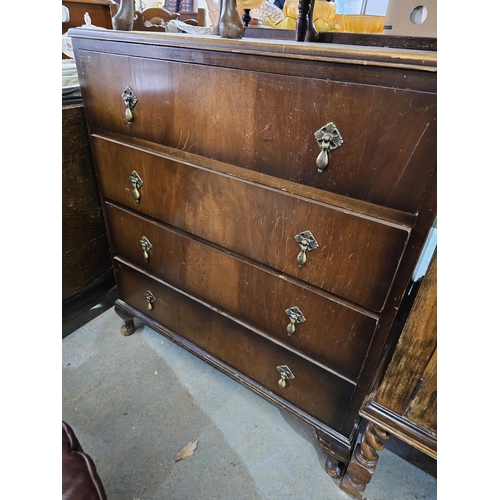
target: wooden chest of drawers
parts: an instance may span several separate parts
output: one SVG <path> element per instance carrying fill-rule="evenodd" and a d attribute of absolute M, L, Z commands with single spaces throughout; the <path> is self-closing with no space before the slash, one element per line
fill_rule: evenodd
<path fill-rule="evenodd" d="M 360 407 L 387 346 L 391 327 L 428 231 L 436 214 L 436 59 L 434 53 L 288 42 L 227 40 L 212 36 L 171 35 L 82 30 L 71 30 L 119 292 L 116 311 L 125 321 L 122 334 L 134 332 L 134 316 L 273 402 L 310 424 L 330 456 L 327 467 L 331 476 L 340 474 L 340 463 L 348 461 L 356 438 Z"/>

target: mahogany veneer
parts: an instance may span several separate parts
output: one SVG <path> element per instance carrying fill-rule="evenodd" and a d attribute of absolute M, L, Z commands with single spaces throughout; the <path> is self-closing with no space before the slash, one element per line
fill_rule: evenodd
<path fill-rule="evenodd" d="M 436 210 L 436 55 L 432 52 L 260 40 L 231 40 L 208 36 L 77 30 L 71 31 L 119 292 L 115 310 L 124 320 L 123 335 L 133 334 L 135 317 L 313 427 L 328 454 L 327 469 L 332 476 L 342 475 L 342 463 L 349 460 L 357 434 L 360 408 L 388 346 L 389 334 Z M 333 121 L 344 141 L 327 154 L 328 166 L 320 162 L 321 147 L 314 134 Z M 318 247 L 304 253 L 299 244 L 308 230 L 316 237 Z M 127 105 L 122 94 L 125 90 L 137 100 Z"/>

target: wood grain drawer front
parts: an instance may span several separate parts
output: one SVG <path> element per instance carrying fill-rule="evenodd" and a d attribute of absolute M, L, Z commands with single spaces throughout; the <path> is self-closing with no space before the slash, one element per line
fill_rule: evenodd
<path fill-rule="evenodd" d="M 88 119 L 93 126 L 148 140 L 281 178 L 416 214 L 436 159 L 436 94 L 266 73 L 81 51 L 84 80 L 82 85 Z M 321 150 L 313 134 L 330 122 L 335 123 L 344 143 L 329 154 L 328 166 L 319 174 L 316 160 Z M 137 97 L 132 123 L 127 122 L 122 92 L 129 86 Z"/>
<path fill-rule="evenodd" d="M 152 274 L 231 313 L 249 325 L 265 332 L 272 337 L 302 352 L 353 380 L 357 378 L 368 350 L 377 320 L 330 298 L 300 285 L 277 273 L 232 256 L 162 225 L 135 215 L 112 205 L 106 204 L 106 212 L 110 234 L 116 254 L 145 269 Z M 291 322 L 285 311 L 297 306 L 307 321 L 295 324 L 295 332 L 290 335 L 287 329 Z M 144 237 L 150 243 L 146 258 L 141 243 Z"/>
<path fill-rule="evenodd" d="M 312 415 L 335 430 L 339 430 L 354 390 L 354 385 L 311 363 L 256 334 L 210 308 L 119 262 L 115 261 L 116 274 L 119 296 L 122 300 L 160 324 L 196 345 L 286 400 Z M 276 366 L 288 365 L 296 378 L 289 381 L 284 389 L 280 389 L 278 385 L 280 378 Z M 148 311 L 148 304 L 145 295 L 149 291 L 155 298 L 152 309 Z"/>
<path fill-rule="evenodd" d="M 99 138 L 94 138 L 94 151 L 102 192 L 105 197 L 210 241 L 376 311 L 381 310 L 408 238 L 409 231 L 333 207 L 205 169 L 188 165 Z M 301 250 L 294 236 L 308 230 L 312 232 L 319 245 L 317 249 L 306 253 L 307 261 L 301 268 L 296 260 Z M 137 172 L 143 182 L 139 202 L 135 202 L 129 177 L 132 171 Z"/>

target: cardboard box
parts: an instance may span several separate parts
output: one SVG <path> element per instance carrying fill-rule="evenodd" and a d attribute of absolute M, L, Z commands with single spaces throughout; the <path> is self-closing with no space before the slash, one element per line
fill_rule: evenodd
<path fill-rule="evenodd" d="M 437 0 L 389 0 L 384 26 L 383 34 L 388 35 L 426 37 L 437 38 Z"/>

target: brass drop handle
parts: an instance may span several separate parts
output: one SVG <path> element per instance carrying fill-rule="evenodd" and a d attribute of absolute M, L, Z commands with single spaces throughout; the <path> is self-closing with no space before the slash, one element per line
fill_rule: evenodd
<path fill-rule="evenodd" d="M 141 197 L 139 190 L 143 185 L 143 182 L 139 175 L 136 171 L 134 171 L 130 174 L 129 179 L 130 183 L 131 182 L 133 189 L 132 194 L 136 202 L 139 202 Z"/>
<path fill-rule="evenodd" d="M 314 136 L 321 150 L 316 160 L 319 174 L 328 166 L 328 153 L 336 149 L 343 144 L 343 139 L 337 127 L 333 122 L 330 122 L 314 133 Z"/>
<path fill-rule="evenodd" d="M 293 307 L 286 309 L 285 312 L 291 322 L 287 326 L 287 331 L 289 337 L 295 332 L 295 324 L 302 323 L 306 321 L 305 317 L 298 307 L 294 306 Z"/>
<path fill-rule="evenodd" d="M 122 93 L 121 96 L 126 106 L 125 115 L 126 119 L 129 124 L 133 122 L 134 116 L 133 118 L 132 110 L 136 105 L 138 100 L 131 88 L 127 86 Z"/>
<path fill-rule="evenodd" d="M 309 247 L 306 240 L 301 240 L 298 244 L 301 250 L 297 257 L 297 259 L 299 267 L 302 267 L 306 262 L 307 261 L 306 252 L 309 251 Z"/>
<path fill-rule="evenodd" d="M 148 239 L 144 236 L 142 236 L 140 240 L 140 244 L 141 246 L 143 251 L 143 255 L 145 262 L 149 262 L 149 256 L 148 252 L 152 249 L 152 245 Z"/>
<path fill-rule="evenodd" d="M 314 250 L 318 248 L 319 245 L 314 235 L 308 230 L 300 233 L 294 237 L 299 246 L 300 250 L 301 250 L 297 257 L 297 260 L 299 267 L 303 267 L 307 263 L 306 253 Z"/>
<path fill-rule="evenodd" d="M 280 378 L 278 382 L 279 387 L 283 390 L 286 386 L 286 380 L 293 379 L 295 378 L 293 373 L 290 368 L 286 365 L 281 365 L 276 367 L 276 368 L 280 374 Z"/>
<path fill-rule="evenodd" d="M 150 312 L 153 308 L 153 304 L 156 300 L 156 299 L 152 293 L 150 290 L 146 291 L 144 295 L 145 295 L 147 301 L 148 307 L 148 309 Z"/>

